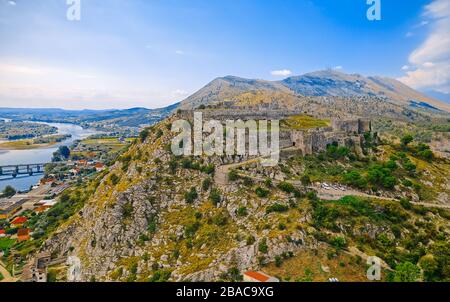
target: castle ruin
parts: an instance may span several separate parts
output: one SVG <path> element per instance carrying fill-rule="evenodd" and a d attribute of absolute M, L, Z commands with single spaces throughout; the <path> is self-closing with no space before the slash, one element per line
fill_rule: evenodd
<path fill-rule="evenodd" d="M 326 151 L 327 147 L 332 144 L 337 144 L 340 146 L 354 147 L 359 154 L 362 150 L 361 147 L 364 140 L 364 134 L 372 131 L 371 121 L 366 119 L 333 119 L 330 127 L 324 127 L 301 130 L 289 129 L 281 129 L 280 134 L 280 149 L 295 149 L 301 151 L 303 155 L 309 155 Z M 211 119 L 218 120 L 225 123 L 228 120 L 233 120 L 238 119 L 243 121 L 254 120 L 283 120 L 293 116 L 300 115 L 303 113 L 286 110 L 262 110 L 258 111 L 252 110 L 237 110 L 217 109 L 207 110 L 195 110 L 203 113 L 204 119 Z M 177 114 L 179 118 L 185 119 L 191 122 L 193 121 L 193 110 L 179 110 Z"/>
<path fill-rule="evenodd" d="M 306 130 L 291 130 L 291 137 L 292 147 L 301 150 L 303 155 L 309 155 L 325 151 L 330 144 L 337 144 L 340 146 L 355 147 L 360 150 L 364 137 L 364 133 L 371 132 L 371 121 L 360 119 L 355 119 L 351 120 L 332 120 L 332 127 L 310 129 Z"/>

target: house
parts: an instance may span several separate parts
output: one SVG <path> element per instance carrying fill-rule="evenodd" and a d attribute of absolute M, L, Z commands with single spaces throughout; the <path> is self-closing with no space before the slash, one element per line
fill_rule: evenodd
<path fill-rule="evenodd" d="M 40 181 L 41 184 L 43 185 L 47 184 L 51 184 L 56 181 L 56 179 L 52 177 L 48 177 L 50 178 L 42 178 Z"/>
<path fill-rule="evenodd" d="M 104 171 L 105 169 L 105 165 L 102 163 L 96 163 L 95 166 L 96 171 L 99 172 Z"/>
<path fill-rule="evenodd" d="M 21 242 L 30 240 L 30 229 L 19 229 L 17 233 L 17 236 L 18 242 Z"/>
<path fill-rule="evenodd" d="M 78 169 L 69 169 L 71 170 L 67 171 L 73 175 L 78 175 L 78 174 L 80 170 Z"/>
<path fill-rule="evenodd" d="M 23 204 L 27 202 L 29 200 L 25 198 L 18 199 L 12 198 L 10 199 L 0 199 L 0 219 L 7 219 L 14 216 L 14 215 L 22 209 Z"/>
<path fill-rule="evenodd" d="M 43 207 L 50 208 L 56 205 L 57 201 L 52 199 L 53 200 L 45 200 L 43 204 L 42 205 Z"/>
<path fill-rule="evenodd" d="M 25 224 L 28 220 L 29 219 L 23 216 L 20 216 L 15 218 L 11 221 L 11 225 L 16 228 L 22 227 L 24 223 Z"/>
<path fill-rule="evenodd" d="M 48 253 L 41 253 L 36 256 L 33 260 L 26 265 L 23 270 L 21 280 L 24 282 L 47 282 L 47 268 L 51 261 L 51 255 Z"/>
<path fill-rule="evenodd" d="M 88 161 L 86 160 L 79 160 L 78 163 L 79 165 L 86 166 L 88 165 Z"/>
<path fill-rule="evenodd" d="M 6 231 L 4 230 L 0 230 L 0 238 L 2 238 L 6 237 Z"/>
<path fill-rule="evenodd" d="M 262 272 L 248 271 L 250 272 L 245 272 L 243 276 L 244 280 L 244 282 L 258 282 L 267 283 L 280 282 L 279 279 L 270 276 Z"/>
<path fill-rule="evenodd" d="M 48 210 L 48 208 L 43 206 L 41 206 L 39 207 L 35 209 L 34 208 L 34 212 L 38 214 L 43 213 Z"/>

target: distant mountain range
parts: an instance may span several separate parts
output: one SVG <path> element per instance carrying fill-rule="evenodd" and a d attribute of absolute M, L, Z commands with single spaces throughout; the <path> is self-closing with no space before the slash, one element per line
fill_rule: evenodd
<path fill-rule="evenodd" d="M 382 77 L 366 77 L 356 74 L 347 74 L 332 70 L 324 70 L 287 78 L 281 81 L 271 81 L 239 78 L 234 76 L 228 76 L 216 79 L 189 97 L 181 103 L 181 108 L 195 108 L 201 105 L 209 105 L 223 101 L 231 101 L 244 93 L 259 91 L 263 91 L 267 93 L 277 93 L 280 95 L 289 95 L 297 97 L 316 97 L 343 98 L 375 98 L 378 100 L 382 99 L 390 103 L 406 108 L 417 108 L 439 110 L 450 112 L 450 104 L 438 100 L 427 96 L 415 90 L 396 80 Z"/>
<path fill-rule="evenodd" d="M 84 124 L 108 125 L 112 124 L 117 127 L 139 127 L 156 123 L 163 119 L 179 105 L 175 104 L 164 108 L 157 109 L 135 108 L 125 109 L 121 110 L 117 109 L 101 110 L 69 110 L 49 108 L 30 109 L 26 108 L 0 108 L 0 117 L 24 121 L 28 120 L 48 122 L 58 122 Z"/>

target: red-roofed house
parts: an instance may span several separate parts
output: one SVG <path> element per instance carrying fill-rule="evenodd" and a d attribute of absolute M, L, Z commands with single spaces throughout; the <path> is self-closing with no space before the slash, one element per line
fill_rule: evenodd
<path fill-rule="evenodd" d="M 17 237 L 19 243 L 20 242 L 26 241 L 30 239 L 30 229 L 19 229 L 17 233 Z"/>
<path fill-rule="evenodd" d="M 88 165 L 88 161 L 86 160 L 79 160 L 78 163 L 80 165 L 87 166 Z"/>
<path fill-rule="evenodd" d="M 49 178 L 42 178 L 40 181 L 40 182 L 42 185 L 49 184 L 50 184 L 56 181 L 56 179 L 51 177 Z"/>
<path fill-rule="evenodd" d="M 101 171 L 105 170 L 105 165 L 102 163 L 96 163 L 95 166 L 95 168 L 97 172 L 101 172 Z"/>
<path fill-rule="evenodd" d="M 244 273 L 244 282 L 261 282 L 265 283 L 267 282 L 269 283 L 274 282 L 278 282 L 280 281 L 276 278 L 270 276 L 262 272 L 257 272 L 252 271 Z"/>
<path fill-rule="evenodd" d="M 6 231 L 4 230 L 0 230 L 0 238 L 6 237 Z"/>
<path fill-rule="evenodd" d="M 23 216 L 20 216 L 15 218 L 11 221 L 11 225 L 12 225 L 17 228 L 23 226 L 23 224 L 27 222 L 28 220 L 27 218 Z"/>

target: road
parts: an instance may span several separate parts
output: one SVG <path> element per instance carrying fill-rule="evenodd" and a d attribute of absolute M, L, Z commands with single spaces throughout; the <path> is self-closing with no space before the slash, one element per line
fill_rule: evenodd
<path fill-rule="evenodd" d="M 374 199 L 397 201 L 397 199 L 386 197 L 367 194 L 356 190 L 351 189 L 347 189 L 344 191 L 337 189 L 329 188 L 331 189 L 327 190 L 319 186 L 311 186 L 307 189 L 312 189 L 318 192 L 318 197 L 324 200 L 338 200 L 346 196 L 355 196 Z M 217 184 L 224 185 L 228 184 L 228 174 L 231 170 L 248 164 L 257 162 L 260 158 L 256 158 L 244 162 L 226 165 L 223 165 L 217 168 L 215 176 L 215 180 Z M 423 206 L 429 208 L 438 208 L 450 210 L 450 205 L 437 204 L 429 203 L 424 203 L 412 202 L 412 204 L 417 205 Z M 256 181 L 266 181 L 261 177 L 250 176 L 238 171 L 240 175 L 250 178 Z M 300 181 L 294 181 L 286 180 L 286 182 L 290 183 L 297 187 L 303 187 Z M 271 180 L 276 184 L 281 181 L 275 180 Z"/>

